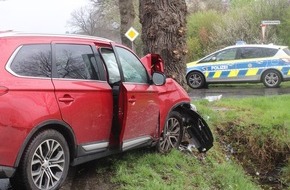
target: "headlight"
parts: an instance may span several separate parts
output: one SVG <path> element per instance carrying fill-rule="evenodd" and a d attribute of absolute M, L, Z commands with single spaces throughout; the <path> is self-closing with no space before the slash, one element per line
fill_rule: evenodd
<path fill-rule="evenodd" d="M 192 110 L 194 111 L 197 112 L 197 109 L 195 105 L 194 104 L 190 104 L 191 111 Z"/>

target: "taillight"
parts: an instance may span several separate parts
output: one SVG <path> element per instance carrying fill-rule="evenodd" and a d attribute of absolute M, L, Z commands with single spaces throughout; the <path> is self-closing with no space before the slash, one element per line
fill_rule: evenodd
<path fill-rule="evenodd" d="M 283 58 L 282 60 L 286 63 L 288 63 L 289 65 L 290 61 L 290 58 Z"/>
<path fill-rule="evenodd" d="M 6 94 L 8 92 L 8 88 L 4 87 L 5 86 L 0 86 L 0 96 Z"/>

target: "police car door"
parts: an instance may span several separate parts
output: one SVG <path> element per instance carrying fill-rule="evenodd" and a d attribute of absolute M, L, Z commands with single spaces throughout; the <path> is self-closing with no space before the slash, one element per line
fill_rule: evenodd
<path fill-rule="evenodd" d="M 212 60 L 211 64 L 208 64 L 206 70 L 205 75 L 207 79 L 208 82 L 214 82 L 231 81 L 235 80 L 237 77 L 236 62 L 237 48 L 229 48 L 231 49 L 226 49 L 218 52 L 213 55 L 212 56 Z"/>
<path fill-rule="evenodd" d="M 256 81 L 260 80 L 260 75 L 262 71 L 262 68 L 266 67 L 268 62 L 268 58 L 265 58 L 266 54 L 264 53 L 263 48 L 255 47 L 240 47 L 238 53 L 238 57 L 239 61 L 237 64 L 237 68 L 239 72 L 238 74 L 238 78 L 236 78 L 240 81 Z"/>

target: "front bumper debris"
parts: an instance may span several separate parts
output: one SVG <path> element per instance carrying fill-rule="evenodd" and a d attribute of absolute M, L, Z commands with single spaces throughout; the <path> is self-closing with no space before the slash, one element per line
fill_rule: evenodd
<path fill-rule="evenodd" d="M 3 166 L 0 166 L 0 178 L 9 178 L 13 176 L 15 172 L 15 168 Z"/>
<path fill-rule="evenodd" d="M 185 109 L 184 112 L 184 124 L 185 128 L 182 143 L 182 147 L 188 149 L 188 151 L 191 151 L 193 147 L 197 148 L 200 153 L 204 153 L 208 151 L 213 145 L 213 143 L 214 139 L 211 131 L 208 125 L 204 119 L 195 111 L 191 109 Z"/>

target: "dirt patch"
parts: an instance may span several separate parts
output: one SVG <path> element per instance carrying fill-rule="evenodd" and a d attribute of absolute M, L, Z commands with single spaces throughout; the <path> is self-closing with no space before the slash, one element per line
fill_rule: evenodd
<path fill-rule="evenodd" d="M 111 182 L 112 176 L 114 176 L 115 175 L 112 167 L 114 160 L 109 158 L 102 158 L 104 159 L 100 159 L 83 164 L 75 167 L 71 167 L 69 171 L 68 177 L 65 183 L 62 187 L 61 190 L 77 190 L 81 189 L 88 190 L 105 190 L 120 189 L 120 185 L 115 183 Z"/>

